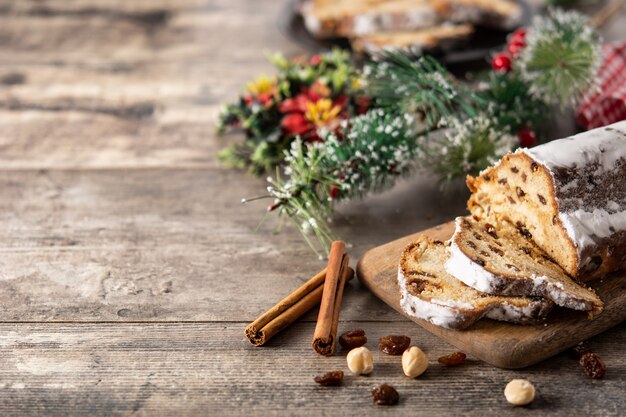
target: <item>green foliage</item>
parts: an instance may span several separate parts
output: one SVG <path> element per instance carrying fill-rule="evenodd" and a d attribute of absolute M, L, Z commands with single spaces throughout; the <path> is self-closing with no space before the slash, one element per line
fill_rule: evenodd
<path fill-rule="evenodd" d="M 355 118 L 341 131 L 341 139 L 337 134 L 328 133 L 323 143 L 304 144 L 299 140 L 294 141 L 285 159 L 288 179 L 284 180 L 279 176 L 275 179 L 270 179 L 271 186 L 267 189 L 275 200 L 271 208 L 279 211 L 280 216 L 285 216 L 293 222 L 316 252 L 327 252 L 330 244 L 335 237 L 328 224 L 328 220 L 332 215 L 334 201 L 342 199 L 353 199 L 371 192 L 381 191 L 391 187 L 399 176 L 406 174 L 415 166 L 415 159 L 418 152 L 418 145 L 414 131 L 414 122 L 412 118 L 396 116 L 376 108 L 364 115 Z M 315 242 L 310 239 L 311 234 L 315 238 Z"/>
<path fill-rule="evenodd" d="M 268 57 L 278 70 L 278 74 L 274 76 L 261 76 L 256 80 L 248 84 L 245 94 L 234 103 L 225 105 L 219 115 L 217 131 L 222 134 L 230 130 L 242 129 L 246 136 L 246 141 L 243 145 L 237 144 L 228 147 L 220 153 L 219 160 L 226 166 L 234 168 L 249 168 L 250 173 L 259 174 L 272 170 L 274 166 L 281 163 L 286 149 L 295 137 L 281 128 L 281 120 L 285 116 L 280 109 L 281 103 L 300 94 L 303 88 L 310 88 L 315 82 L 327 87 L 331 98 L 346 95 L 354 95 L 353 83 L 357 78 L 356 69 L 352 63 L 348 52 L 336 49 L 308 60 L 302 57 L 291 60 L 286 59 L 282 54 L 274 54 Z"/>
<path fill-rule="evenodd" d="M 514 147 L 517 139 L 497 128 L 497 121 L 481 115 L 464 121 L 456 120 L 451 124 L 451 128 L 446 131 L 431 135 L 423 148 L 425 155 L 423 159 L 424 165 L 431 169 L 441 180 L 444 186 L 456 178 L 463 177 L 468 174 L 475 175 L 495 162 Z"/>
<path fill-rule="evenodd" d="M 460 113 L 470 116 L 476 115 L 477 98 L 470 89 L 461 85 L 433 58 L 429 56 L 422 56 L 416 61 L 412 61 L 408 56 L 398 52 L 385 52 L 384 60 L 375 62 L 365 67 L 364 74 L 367 79 L 365 90 L 366 94 L 376 99 L 377 104 L 400 114 L 409 113 L 417 113 L 422 115 L 430 126 L 436 126 L 442 121 L 454 114 Z"/>
<path fill-rule="evenodd" d="M 504 73 L 490 72 L 486 82 L 482 83 L 483 87 L 478 92 L 486 104 L 483 112 L 488 119 L 492 120 L 495 128 L 500 131 L 514 134 L 522 128 L 531 126 L 537 129 L 542 123 L 549 111 L 548 107 L 544 101 L 530 94 L 529 85 L 520 78 L 516 72 Z"/>
<path fill-rule="evenodd" d="M 530 85 L 530 93 L 548 103 L 560 104 L 562 108 L 569 104 L 575 104 L 581 97 L 593 85 L 596 72 L 601 60 L 601 49 L 597 33 L 588 25 L 585 17 L 573 11 L 567 12 L 555 9 L 549 12 L 547 16 L 538 18 L 534 23 L 532 28 L 527 37 L 527 45 L 517 62 L 523 80 Z"/>

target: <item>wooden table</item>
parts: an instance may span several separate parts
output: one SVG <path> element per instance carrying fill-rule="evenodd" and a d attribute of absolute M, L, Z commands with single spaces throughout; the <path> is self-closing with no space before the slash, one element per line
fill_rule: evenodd
<path fill-rule="evenodd" d="M 576 361 L 564 354 L 523 371 L 505 371 L 471 360 L 464 367 L 445 369 L 434 363 L 424 376 L 414 381 L 401 376 L 399 359 L 376 354 L 376 370 L 369 378 L 348 376 L 342 389 L 316 387 L 313 376 L 335 368 L 346 369 L 344 355 L 320 358 L 309 349 L 316 314 L 312 313 L 262 348 L 254 348 L 244 339 L 243 327 L 323 266 L 291 228 L 272 236 L 276 221 L 267 222 L 256 235 L 253 230 L 262 216 L 263 204 L 239 205 L 240 198 L 260 194 L 265 186 L 264 180 L 218 167 L 215 152 L 236 137 L 216 138 L 213 124 L 221 102 L 234 99 L 245 81 L 261 72 L 272 72 L 262 53 L 277 50 L 290 54 L 302 52 L 279 33 L 276 20 L 285 3 L 272 1 L 204 0 L 3 1 L 0 5 L 0 359 L 0 415 L 167 415 L 358 415 L 369 414 L 450 416 L 517 415 L 624 415 L 626 403 L 626 323 L 592 340 L 592 346 L 609 365 L 606 379 L 594 382 L 584 377 Z M 465 190 L 442 195 L 431 177 L 420 175 L 386 193 L 340 207 L 335 227 L 353 245 L 353 259 L 376 245 L 447 220 L 464 211 Z M 397 314 L 353 281 L 346 291 L 339 331 L 357 327 L 366 329 L 373 350 L 380 335 L 407 334 L 434 359 L 453 348 Z M 538 387 L 539 397 L 529 409 L 513 409 L 504 402 L 502 388 L 511 378 L 528 378 Z M 402 397 L 400 406 L 384 410 L 373 405 L 368 389 L 383 382 L 394 384 Z M 619 20 L 606 30 L 613 39 L 624 33 Z"/>

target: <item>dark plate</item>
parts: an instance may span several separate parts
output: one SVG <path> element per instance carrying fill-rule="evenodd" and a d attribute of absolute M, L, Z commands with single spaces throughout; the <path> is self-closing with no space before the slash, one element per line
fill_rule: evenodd
<path fill-rule="evenodd" d="M 428 52 L 445 65 L 451 67 L 468 67 L 485 65 L 488 61 L 488 57 L 495 52 L 504 49 L 508 32 L 484 27 L 476 26 L 474 35 L 467 43 L 444 51 Z M 280 31 L 287 37 L 312 53 L 324 51 L 336 46 L 349 49 L 350 45 L 348 40 L 344 38 L 328 39 L 321 40 L 314 37 L 307 31 L 302 18 L 298 11 L 299 0 L 290 0 L 280 14 L 278 23 Z M 533 10 L 526 0 L 516 0 L 521 6 L 523 11 L 519 26 L 526 26 L 530 24 L 533 16 Z"/>

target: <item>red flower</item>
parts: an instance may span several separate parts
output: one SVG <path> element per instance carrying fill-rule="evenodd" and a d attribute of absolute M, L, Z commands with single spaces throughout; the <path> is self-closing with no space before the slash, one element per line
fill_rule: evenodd
<path fill-rule="evenodd" d="M 320 64 L 322 60 L 322 58 L 320 54 L 315 54 L 317 55 L 313 55 L 309 60 L 309 64 L 313 66 L 316 66 Z"/>
<path fill-rule="evenodd" d="M 301 93 L 297 96 L 283 101 L 279 106 L 279 111 L 285 114 L 281 121 L 281 125 L 287 135 L 300 135 L 309 141 L 316 141 L 321 140 L 317 133 L 318 127 L 324 127 L 333 130 L 339 128 L 339 121 L 344 118 L 345 108 L 348 101 L 348 97 L 342 95 L 334 100 L 329 99 L 330 89 L 324 84 L 318 81 L 309 88 L 303 88 Z"/>
<path fill-rule="evenodd" d="M 288 114 L 283 117 L 281 121 L 281 125 L 285 131 L 289 134 L 296 135 L 303 135 L 310 132 L 314 129 L 314 125 L 307 120 L 303 113 L 294 112 Z"/>

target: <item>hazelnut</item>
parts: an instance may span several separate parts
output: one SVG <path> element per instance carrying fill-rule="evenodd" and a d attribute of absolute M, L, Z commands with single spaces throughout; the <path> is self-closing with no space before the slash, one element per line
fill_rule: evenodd
<path fill-rule="evenodd" d="M 402 356 L 402 366 L 405 376 L 413 378 L 418 377 L 426 371 L 428 367 L 428 358 L 424 352 L 420 348 L 416 346 L 411 346 L 409 349 L 405 350 Z"/>
<path fill-rule="evenodd" d="M 508 402 L 514 405 L 526 405 L 530 403 L 534 400 L 535 394 L 535 388 L 529 381 L 521 379 L 514 379 L 509 382 L 505 388 L 504 394 Z"/>
<path fill-rule="evenodd" d="M 349 369 L 352 373 L 357 375 L 364 374 L 368 374 L 372 372 L 373 368 L 373 357 L 372 352 L 367 348 L 363 346 L 350 350 L 347 356 L 347 364 Z"/>

